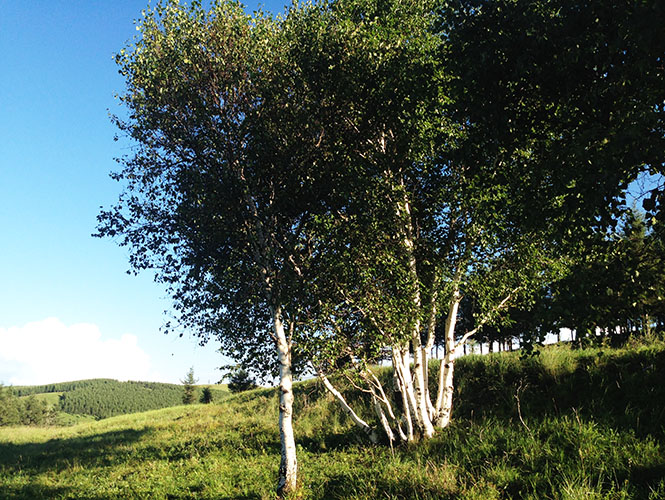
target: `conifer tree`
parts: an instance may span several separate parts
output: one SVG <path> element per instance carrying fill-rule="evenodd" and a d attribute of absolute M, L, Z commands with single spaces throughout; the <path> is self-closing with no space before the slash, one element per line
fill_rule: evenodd
<path fill-rule="evenodd" d="M 204 387 L 206 388 L 203 388 L 200 400 L 201 403 L 207 404 L 212 403 L 213 399 L 213 395 L 212 392 L 209 387 Z"/>
<path fill-rule="evenodd" d="M 195 385 L 198 380 L 194 378 L 194 371 L 192 366 L 187 373 L 185 377 L 181 382 L 184 388 L 183 399 L 183 404 L 193 404 L 195 401 Z"/>
<path fill-rule="evenodd" d="M 241 392 L 253 389 L 257 387 L 255 382 L 246 370 L 239 368 L 231 372 L 229 379 L 228 387 L 230 391 L 234 393 Z"/>

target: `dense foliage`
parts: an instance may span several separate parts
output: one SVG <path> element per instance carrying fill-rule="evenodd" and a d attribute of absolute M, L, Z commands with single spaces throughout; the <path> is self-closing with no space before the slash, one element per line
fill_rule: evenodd
<path fill-rule="evenodd" d="M 267 378 L 279 372 L 282 455 L 278 492 L 295 490 L 297 465 L 293 426 L 292 375 L 308 363 L 359 426 L 375 441 L 380 431 L 393 443 L 428 438 L 451 423 L 455 358 L 482 327 L 501 327 L 511 320 L 506 312 L 536 305 L 547 293 L 547 287 L 573 268 L 580 247 L 612 226 L 623 207 L 626 187 L 642 173 L 663 173 L 665 142 L 663 111 L 663 9 L 628 0 L 611 7 L 598 0 L 574 4 L 558 0 L 440 2 L 436 0 L 340 0 L 294 5 L 281 17 L 248 14 L 234 1 L 213 2 L 208 10 L 196 1 L 187 6 L 168 0 L 146 11 L 137 26 L 140 36 L 116 57 L 128 88 L 120 98 L 129 113 L 115 123 L 136 145 L 114 177 L 123 184 L 118 204 L 99 213 L 99 236 L 113 237 L 128 248 L 132 270 L 154 272 L 173 298 L 179 327 L 194 330 L 204 342 L 212 335 L 220 340 L 223 352 Z M 357 415 L 328 378 L 343 370 L 372 398 L 375 416 L 369 424 Z M 443 318 L 444 350 L 435 391 L 430 389 L 428 360 Z M 369 367 L 388 354 L 394 370 L 393 399 Z M 658 188 L 644 207 L 657 212 Z M 465 307 L 468 321 L 457 322 Z"/>
<path fill-rule="evenodd" d="M 616 230 L 594 232 L 576 254 L 570 256 L 567 275 L 545 287 L 529 308 L 510 308 L 502 325 L 485 328 L 477 340 L 484 342 L 517 345 L 531 349 L 536 341 L 543 341 L 548 334 L 560 337 L 561 328 L 571 329 L 576 345 L 599 344 L 621 345 L 633 338 L 662 337 L 665 333 L 665 248 L 661 226 L 649 228 L 641 211 L 634 209 L 626 211 Z M 464 302 L 460 312 L 461 320 L 473 327 L 473 297 Z"/>
<path fill-rule="evenodd" d="M 60 399 L 60 409 L 67 413 L 92 415 L 98 418 L 105 418 L 118 415 L 143 411 L 177 405 L 182 403 L 183 388 L 177 385 L 147 382 L 120 382 L 112 380 L 94 380 L 87 384 L 70 391 L 63 393 Z"/>
<path fill-rule="evenodd" d="M 545 302 L 555 327 L 566 327 L 576 330 L 580 341 L 586 337 L 591 341 L 606 338 L 615 344 L 625 342 L 632 336 L 648 336 L 665 333 L 665 247 L 661 227 L 648 232 L 646 222 L 640 212 L 630 211 L 627 215 L 621 229 L 612 234 L 600 236 L 591 244 L 572 267 L 570 274 L 551 288 L 551 294 Z"/>
<path fill-rule="evenodd" d="M 48 425 L 53 423 L 55 419 L 55 413 L 45 401 L 37 398 L 34 394 L 29 396 L 19 397 L 12 388 L 7 388 L 0 385 L 0 426 L 25 425 Z"/>
<path fill-rule="evenodd" d="M 253 389 L 257 387 L 256 383 L 249 373 L 245 370 L 241 368 L 237 368 L 231 372 L 228 378 L 228 387 L 230 391 L 234 393 L 241 392 Z"/>
<path fill-rule="evenodd" d="M 18 396 L 25 396 L 33 394 L 67 392 L 93 385 L 98 385 L 111 383 L 115 383 L 117 381 L 110 379 L 94 379 L 90 380 L 85 380 L 65 382 L 55 383 L 43 385 L 21 386 L 16 386 L 12 387 Z"/>
<path fill-rule="evenodd" d="M 208 404 L 212 403 L 214 399 L 214 395 L 209 387 L 204 387 L 201 393 L 200 402 L 204 404 Z"/>

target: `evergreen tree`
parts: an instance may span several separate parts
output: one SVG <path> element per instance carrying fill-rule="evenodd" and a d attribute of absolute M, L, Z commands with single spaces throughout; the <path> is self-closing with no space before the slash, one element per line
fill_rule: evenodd
<path fill-rule="evenodd" d="M 202 396 L 201 394 L 200 402 L 206 404 L 212 403 L 213 399 L 213 395 L 212 392 L 209 387 L 205 387 L 202 391 Z"/>
<path fill-rule="evenodd" d="M 233 370 L 229 376 L 229 380 L 228 387 L 231 392 L 236 393 L 245 391 L 253 389 L 257 387 L 256 383 L 251 377 L 247 371 L 241 368 Z"/>
<path fill-rule="evenodd" d="M 195 385 L 198 380 L 194 378 L 194 371 L 192 366 L 187 373 L 185 377 L 181 382 L 184 388 L 183 399 L 183 404 L 193 404 L 196 400 L 194 392 L 195 392 Z"/>
<path fill-rule="evenodd" d="M 47 425 L 51 423 L 54 417 L 53 412 L 49 410 L 49 408 L 46 402 L 37 398 L 35 395 L 29 395 L 22 404 L 21 420 L 24 425 Z"/>

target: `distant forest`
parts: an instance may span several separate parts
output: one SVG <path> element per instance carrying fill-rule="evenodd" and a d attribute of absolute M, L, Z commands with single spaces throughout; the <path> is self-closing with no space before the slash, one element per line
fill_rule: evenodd
<path fill-rule="evenodd" d="M 74 415 L 88 415 L 100 419 L 125 414 L 145 411 L 183 404 L 183 386 L 173 384 L 150 382 L 121 382 L 110 379 L 93 379 L 88 380 L 33 386 L 0 387 L 0 425 L 46 425 L 54 423 L 57 413 L 64 413 Z M 211 388 L 212 400 L 218 400 L 227 391 L 219 388 Z M 196 387 L 195 401 L 201 401 L 203 387 Z M 48 404 L 45 394 L 52 395 L 51 401 L 58 397 L 55 403 Z"/>

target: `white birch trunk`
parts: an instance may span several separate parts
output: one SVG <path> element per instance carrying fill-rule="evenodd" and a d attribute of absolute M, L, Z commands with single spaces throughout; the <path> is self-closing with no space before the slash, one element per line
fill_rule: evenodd
<path fill-rule="evenodd" d="M 434 436 L 434 428 L 431 421 L 429 407 L 427 403 L 428 394 L 427 383 L 427 378 L 425 374 L 427 358 L 424 354 L 420 334 L 421 321 L 417 318 L 411 330 L 411 341 L 414 358 L 414 379 L 412 383 L 407 349 L 406 358 L 403 363 L 403 369 L 405 373 L 405 379 L 409 379 L 406 386 L 419 433 L 426 438 Z M 401 208 L 404 212 L 406 219 L 404 231 L 404 245 L 408 255 L 410 277 L 414 290 L 412 300 L 416 311 L 420 311 L 421 305 L 420 284 L 417 271 L 417 265 L 414 250 L 414 237 L 409 204 L 406 193 L 404 193 L 403 204 Z"/>
<path fill-rule="evenodd" d="M 375 411 L 378 416 L 382 426 L 391 446 L 395 440 L 395 436 L 390 425 L 383 409 L 379 400 L 375 397 L 373 397 L 373 403 Z"/>
<path fill-rule="evenodd" d="M 454 391 L 453 379 L 454 375 L 454 349 L 450 354 L 446 353 L 445 357 L 441 362 L 442 365 L 440 369 L 439 389 L 441 392 L 441 403 L 438 407 L 437 417 L 435 422 L 438 428 L 444 428 L 450 423 L 452 411 L 452 403 Z"/>
<path fill-rule="evenodd" d="M 387 417 L 380 403 L 384 404 L 391 420 L 396 422 L 396 426 L 400 439 L 405 442 L 408 441 L 407 436 L 402 429 L 401 422 L 396 417 L 392 409 L 390 401 L 387 397 L 382 385 L 377 377 L 370 372 L 371 377 L 373 380 L 374 384 L 370 383 L 370 388 L 374 401 L 376 410 L 382 424 L 391 443 L 395 439 L 392 430 L 389 425 Z M 379 394 L 376 393 L 378 389 Z M 386 430 L 386 424 L 388 427 Z"/>
<path fill-rule="evenodd" d="M 415 399 L 413 392 L 410 375 L 409 371 L 404 369 L 404 355 L 403 350 L 398 347 L 392 347 L 393 354 L 392 357 L 393 362 L 394 376 L 398 391 L 400 395 L 402 403 L 402 413 L 403 419 L 406 425 L 406 433 L 407 441 L 412 441 L 414 438 L 414 430 L 412 416 L 412 410 L 415 404 Z M 407 363 L 408 361 L 408 348 L 407 350 Z"/>
<path fill-rule="evenodd" d="M 415 332 L 413 339 L 414 363 L 415 385 L 415 402 L 416 420 L 423 437 L 428 438 L 432 437 L 435 431 L 430 418 L 429 408 L 427 404 L 428 391 L 426 379 L 424 375 L 424 370 L 426 370 L 426 358 L 423 351 L 420 340 L 420 332 Z"/>
<path fill-rule="evenodd" d="M 328 391 L 336 398 L 346 413 L 347 413 L 357 426 L 361 428 L 368 436 L 371 442 L 375 444 L 378 442 L 378 436 L 375 430 L 366 423 L 363 419 L 359 417 L 346 401 L 344 397 L 332 384 L 325 374 L 318 372 L 319 377 Z M 392 431 L 389 436 L 389 438 L 392 442 Z M 385 426 L 382 419 L 382 424 Z M 376 404 L 376 397 L 375 400 L 375 405 Z"/>
<path fill-rule="evenodd" d="M 444 428 L 449 424 L 452 411 L 452 401 L 454 390 L 453 380 L 454 370 L 454 362 L 456 353 L 455 344 L 455 329 L 458 310 L 461 299 L 458 288 L 455 288 L 450 306 L 445 328 L 445 337 L 446 351 L 440 366 L 436 407 L 436 415 L 435 423 L 438 428 Z"/>
<path fill-rule="evenodd" d="M 427 341 L 423 349 L 423 367 L 422 367 L 425 392 L 425 399 L 429 416 L 431 422 L 433 422 L 436 413 L 434 405 L 432 404 L 429 387 L 429 357 L 435 342 L 436 314 L 437 313 L 436 302 L 438 295 L 436 288 L 438 284 L 435 279 L 430 304 L 430 312 L 428 324 L 428 334 Z"/>
<path fill-rule="evenodd" d="M 279 308 L 273 312 L 274 329 L 280 366 L 280 385 L 279 425 L 281 444 L 281 458 L 278 481 L 277 493 L 279 497 L 284 497 L 296 490 L 297 472 L 297 464 L 295 438 L 293 427 L 293 403 L 294 399 L 293 388 L 293 381 L 291 367 L 291 346 L 286 336 Z"/>

